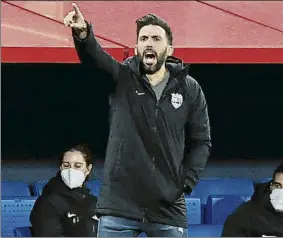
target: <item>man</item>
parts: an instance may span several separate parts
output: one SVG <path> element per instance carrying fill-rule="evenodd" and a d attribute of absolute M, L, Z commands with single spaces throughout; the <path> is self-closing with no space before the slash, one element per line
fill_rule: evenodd
<path fill-rule="evenodd" d="M 224 225 L 222 236 L 225 237 L 265 237 L 269 236 L 272 237 L 283 237 L 283 163 L 274 171 L 272 181 L 268 183 L 256 184 L 255 187 L 255 191 L 250 201 L 246 202 L 237 208 L 235 212 L 228 217 Z"/>
<path fill-rule="evenodd" d="M 200 173 L 204 168 L 208 158 L 211 145 L 210 140 L 210 129 L 206 101 L 201 88 L 195 80 L 188 76 L 188 67 L 184 67 L 179 59 L 172 57 L 173 51 L 173 39 L 171 29 L 165 21 L 152 14 L 147 15 L 136 21 L 137 25 L 137 43 L 135 47 L 135 56 L 127 59 L 124 63 L 117 62 L 101 48 L 94 36 L 91 25 L 84 18 L 78 7 L 73 3 L 74 10 L 65 17 L 64 23 L 72 29 L 76 49 L 82 63 L 95 66 L 103 69 L 110 74 L 116 86 L 115 90 L 110 99 L 111 109 L 110 132 L 105 162 L 103 183 L 98 201 L 97 210 L 100 217 L 98 231 L 98 236 L 127 237 L 133 237 L 144 231 L 148 236 L 187 236 L 187 222 L 184 192 L 189 194 L 199 180 Z"/>

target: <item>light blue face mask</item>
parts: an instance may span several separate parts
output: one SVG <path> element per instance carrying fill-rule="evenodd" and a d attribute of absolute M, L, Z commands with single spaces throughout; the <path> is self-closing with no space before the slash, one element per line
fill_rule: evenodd
<path fill-rule="evenodd" d="M 279 212 L 283 212 L 283 189 L 275 188 L 277 189 L 273 189 L 270 195 L 270 199 L 271 203 L 275 210 L 275 211 Z"/>
<path fill-rule="evenodd" d="M 61 176 L 63 181 L 68 187 L 72 189 L 74 188 L 81 187 L 83 184 L 85 180 L 85 174 L 80 170 L 75 169 L 71 168 L 67 168 L 69 169 L 63 169 L 61 172 Z"/>

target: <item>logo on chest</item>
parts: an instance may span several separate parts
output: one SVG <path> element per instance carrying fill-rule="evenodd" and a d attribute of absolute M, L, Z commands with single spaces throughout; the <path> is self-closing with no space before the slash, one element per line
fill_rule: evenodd
<path fill-rule="evenodd" d="M 179 106 L 180 108 L 183 102 L 183 96 L 181 94 L 175 93 L 171 93 L 171 103 L 176 110 L 177 108 L 178 110 Z"/>
<path fill-rule="evenodd" d="M 74 224 L 79 222 L 79 218 L 76 214 L 68 212 L 67 215 L 68 218 L 72 220 L 72 224 L 73 222 Z"/>

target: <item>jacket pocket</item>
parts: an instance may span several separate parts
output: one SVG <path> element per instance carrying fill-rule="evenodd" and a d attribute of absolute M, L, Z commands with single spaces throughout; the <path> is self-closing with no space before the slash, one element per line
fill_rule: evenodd
<path fill-rule="evenodd" d="M 182 195 L 184 191 L 184 170 L 183 165 L 181 165 L 178 173 L 176 184 L 178 190 L 178 194 L 177 192 L 175 199 L 179 199 Z"/>

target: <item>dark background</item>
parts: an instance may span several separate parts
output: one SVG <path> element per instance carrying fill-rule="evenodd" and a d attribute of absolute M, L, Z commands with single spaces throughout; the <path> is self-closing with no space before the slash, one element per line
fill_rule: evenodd
<path fill-rule="evenodd" d="M 107 95 L 112 85 L 108 75 L 97 69 L 88 69 L 79 64 L 2 64 L 2 149 L 2 159 L 20 159 L 31 158 L 36 159 L 53 158 L 67 146 L 84 142 L 89 144 L 97 158 L 103 159 L 108 136 L 108 99 Z M 262 65 L 197 64 L 191 65 L 190 73 L 199 83 L 202 87 L 207 99 L 212 131 L 212 141 L 213 145 L 212 158 L 220 159 L 245 158 L 283 158 L 283 65 L 268 64 Z"/>

